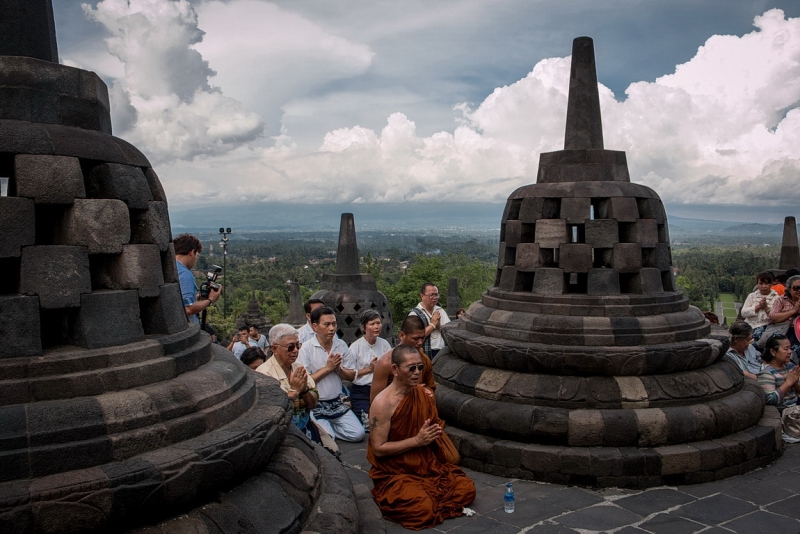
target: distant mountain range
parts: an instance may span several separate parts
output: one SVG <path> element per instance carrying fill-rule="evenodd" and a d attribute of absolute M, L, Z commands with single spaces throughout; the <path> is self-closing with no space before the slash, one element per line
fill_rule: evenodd
<path fill-rule="evenodd" d="M 175 209 L 169 210 L 174 233 L 190 231 L 214 231 L 221 227 L 232 227 L 235 233 L 303 231 L 338 232 L 341 214 L 347 212 L 354 214 L 357 230 L 438 233 L 498 232 L 504 208 L 504 204 L 474 203 L 334 204 L 322 205 L 272 203 L 253 203 L 208 207 Z M 783 224 L 768 224 L 734 221 L 706 220 L 670 215 L 667 207 L 671 237 L 712 236 L 749 236 L 770 241 L 781 240 Z"/>

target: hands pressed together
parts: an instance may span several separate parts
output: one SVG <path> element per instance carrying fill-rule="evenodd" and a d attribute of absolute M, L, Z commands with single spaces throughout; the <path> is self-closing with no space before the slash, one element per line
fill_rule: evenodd
<path fill-rule="evenodd" d="M 428 445 L 437 439 L 443 432 L 441 425 L 436 423 L 432 423 L 430 419 L 426 419 L 424 423 L 416 437 L 419 446 L 424 446 Z"/>

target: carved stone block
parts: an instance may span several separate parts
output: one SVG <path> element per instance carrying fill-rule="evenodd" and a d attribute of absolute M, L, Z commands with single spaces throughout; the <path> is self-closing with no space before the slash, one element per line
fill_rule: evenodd
<path fill-rule="evenodd" d="M 613 248 L 614 245 L 619 242 L 619 226 L 617 221 L 612 219 L 596 219 L 594 220 L 587 220 L 585 224 L 585 242 L 596 248 Z"/>
<path fill-rule="evenodd" d="M 80 309 L 75 323 L 71 332 L 71 336 L 75 344 L 89 349 L 105 347 L 136 342 L 144 339 L 144 332 L 142 328 L 138 295 L 136 291 L 110 291 L 99 291 L 82 295 Z"/>
<path fill-rule="evenodd" d="M 15 197 L 0 197 L 0 258 L 19 257 L 22 247 L 35 244 L 35 216 L 34 203 L 31 199 Z"/>
<path fill-rule="evenodd" d="M 148 203 L 149 209 L 140 211 L 136 210 L 131 215 L 131 242 L 138 244 L 156 244 L 162 252 L 166 251 L 169 247 L 172 239 L 167 203 L 163 201 L 152 201 Z"/>
<path fill-rule="evenodd" d="M 87 182 L 87 192 L 90 197 L 97 198 L 119 199 L 123 201 L 132 209 L 147 209 L 149 201 L 153 200 L 150 185 L 141 168 L 135 166 L 112 163 L 104 163 L 94 167 L 90 172 Z"/>
<path fill-rule="evenodd" d="M 591 211 L 591 198 L 561 198 L 561 208 L 560 217 L 570 223 L 583 223 L 585 221 L 590 219 Z"/>
<path fill-rule="evenodd" d="M 162 286 L 158 297 L 141 299 L 140 302 L 142 323 L 145 334 L 173 334 L 187 329 L 188 323 L 183 304 L 179 283 L 169 283 Z"/>
<path fill-rule="evenodd" d="M 4 339 L 0 346 L 0 359 L 38 355 L 42 353 L 39 308 L 39 300 L 36 296 L 2 295 L 0 299 L 0 338 Z"/>
<path fill-rule="evenodd" d="M 76 199 L 74 205 L 67 210 L 63 222 L 57 230 L 56 243 L 61 244 L 86 246 L 90 254 L 116 254 L 122 252 L 122 247 L 130 241 L 130 224 L 128 208 L 123 201 L 112 199 Z"/>
<path fill-rule="evenodd" d="M 158 246 L 151 244 L 137 244 L 135 245 L 124 245 L 121 253 L 110 257 L 93 274 L 95 286 L 107 289 L 137 289 L 140 297 L 158 297 L 161 293 L 160 286 L 164 285 L 162 269 L 153 267 L 160 266 L 161 258 Z"/>
<path fill-rule="evenodd" d="M 38 295 L 40 306 L 46 309 L 76 307 L 80 305 L 82 295 L 92 291 L 88 254 L 84 247 L 51 245 L 26 247 L 22 251 L 20 274 L 20 292 L 27 295 Z"/>
<path fill-rule="evenodd" d="M 542 219 L 536 222 L 535 235 L 535 241 L 541 248 L 558 248 L 563 243 L 568 243 L 566 221 L 559 219 Z"/>
<path fill-rule="evenodd" d="M 647 294 L 664 293 L 662 278 L 662 272 L 656 268 L 642 268 L 639 273 L 641 284 L 642 293 Z"/>
<path fill-rule="evenodd" d="M 592 267 L 592 246 L 584 243 L 569 243 L 561 245 L 559 252 L 559 266 L 564 272 L 573 273 L 587 273 Z"/>
<path fill-rule="evenodd" d="M 72 204 L 75 198 L 86 198 L 84 182 L 79 159 L 75 157 L 43 155 L 33 155 L 21 154 L 15 156 L 15 179 L 18 197 L 32 198 L 36 204 Z"/>
<path fill-rule="evenodd" d="M 541 267 L 536 269 L 533 284 L 533 293 L 548 294 L 564 294 L 564 271 L 559 268 L 551 268 Z"/>
<path fill-rule="evenodd" d="M 621 273 L 631 273 L 638 272 L 642 265 L 642 257 L 641 246 L 637 243 L 619 243 L 614 245 L 612 257 L 612 267 Z"/>
<path fill-rule="evenodd" d="M 520 243 L 516 248 L 516 256 L 515 265 L 518 271 L 527 272 L 533 272 L 535 269 L 544 265 L 544 259 L 539 245 L 535 243 Z"/>

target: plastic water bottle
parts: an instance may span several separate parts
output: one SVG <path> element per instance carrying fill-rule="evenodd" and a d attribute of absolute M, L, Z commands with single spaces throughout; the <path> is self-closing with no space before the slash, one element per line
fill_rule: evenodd
<path fill-rule="evenodd" d="M 513 513 L 515 510 L 515 495 L 512 487 L 512 483 L 508 482 L 506 485 L 506 490 L 504 496 L 504 509 L 506 513 Z"/>

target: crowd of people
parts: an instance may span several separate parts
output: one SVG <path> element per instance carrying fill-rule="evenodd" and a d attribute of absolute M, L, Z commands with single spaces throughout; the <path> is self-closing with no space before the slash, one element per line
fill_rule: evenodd
<path fill-rule="evenodd" d="M 741 321 L 734 322 L 729 329 L 731 339 L 726 358 L 735 363 L 746 377 L 757 380 L 764 392 L 767 404 L 776 406 L 781 412 L 788 407 L 797 405 L 800 391 L 800 322 L 796 321 L 800 313 L 800 272 L 792 268 L 776 278 L 770 270 L 759 273 L 756 277 L 756 288 L 745 300 L 740 311 Z"/>

